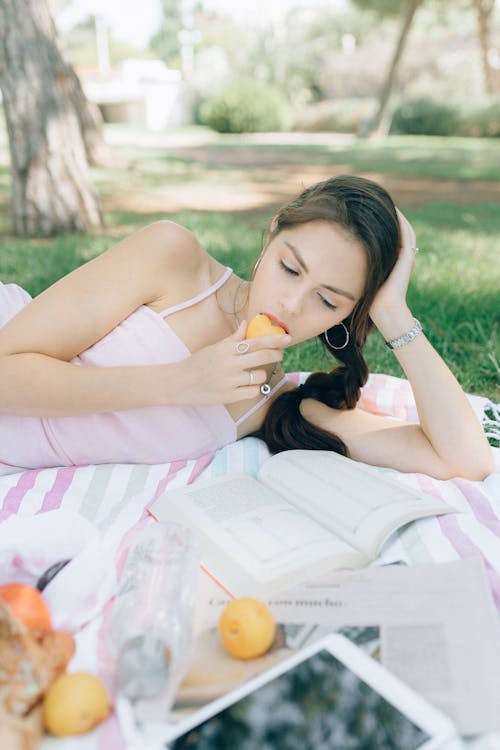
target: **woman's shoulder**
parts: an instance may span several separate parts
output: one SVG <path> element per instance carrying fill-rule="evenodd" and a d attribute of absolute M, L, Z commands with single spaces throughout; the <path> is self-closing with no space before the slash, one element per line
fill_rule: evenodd
<path fill-rule="evenodd" d="M 166 260 L 171 264 L 176 262 L 192 270 L 192 266 L 208 263 L 210 257 L 193 232 L 187 228 L 170 220 L 159 220 L 147 226 L 138 233 L 144 241 L 143 249 L 158 255 L 160 259 Z"/>
<path fill-rule="evenodd" d="M 155 276 L 162 288 L 165 280 L 178 281 L 209 277 L 213 264 L 217 262 L 210 256 L 192 231 L 181 225 L 169 220 L 158 220 L 134 232 L 111 251 L 119 250 L 122 260 L 131 262 L 131 267 L 137 267 L 142 268 L 144 273 Z"/>
<path fill-rule="evenodd" d="M 156 275 L 156 293 L 150 301 L 150 306 L 159 309 L 180 302 L 193 296 L 216 281 L 221 274 L 221 264 L 209 254 L 192 231 L 172 221 L 164 220 L 152 223 L 137 233 L 136 249 L 149 267 L 148 273 Z"/>

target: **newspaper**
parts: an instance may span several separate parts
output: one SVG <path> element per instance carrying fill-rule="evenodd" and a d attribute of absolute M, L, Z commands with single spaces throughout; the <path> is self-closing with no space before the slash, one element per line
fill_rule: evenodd
<path fill-rule="evenodd" d="M 380 658 L 381 663 L 452 718 L 461 734 L 470 735 L 500 730 L 498 703 L 500 692 L 500 625 L 481 558 L 470 558 L 454 562 L 412 566 L 396 565 L 368 568 L 360 571 L 336 573 L 268 600 L 276 623 L 293 625 L 294 646 L 299 647 L 330 630 L 348 626 L 368 627 L 378 629 L 379 647 L 373 655 Z M 213 639 L 219 613 L 228 600 L 222 590 L 207 577 L 203 575 L 198 602 L 197 623 L 199 630 L 212 631 Z M 261 665 L 255 665 L 252 671 L 266 668 L 265 659 Z M 240 671 L 240 680 L 250 676 Z"/>

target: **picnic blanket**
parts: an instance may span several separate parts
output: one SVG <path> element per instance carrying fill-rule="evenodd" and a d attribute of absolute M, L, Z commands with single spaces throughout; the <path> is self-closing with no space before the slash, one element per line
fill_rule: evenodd
<path fill-rule="evenodd" d="M 112 666 L 107 658 L 103 633 L 106 612 L 110 607 L 127 551 L 144 526 L 155 522 L 146 510 L 166 487 L 180 486 L 197 480 L 239 472 L 255 475 L 269 454 L 263 441 L 250 437 L 229 445 L 217 452 L 195 460 L 156 465 L 127 465 L 121 464 L 28 470 L 0 477 L 0 539 L 20 540 L 23 528 L 43 514 L 44 540 L 30 562 L 33 569 L 12 557 L 0 544 L 0 584 L 15 571 L 15 579 L 32 582 L 47 563 L 59 560 L 71 544 L 84 545 L 86 578 L 81 578 L 82 565 L 76 565 L 71 607 L 64 601 L 50 601 L 55 626 L 71 628 L 78 648 L 70 666 L 70 671 L 84 670 L 98 673 L 113 693 Z M 460 513 L 422 519 L 407 525 L 394 534 L 383 547 L 378 564 L 402 559 L 409 564 L 449 561 L 478 555 L 484 562 L 496 606 L 500 612 L 500 448 L 494 447 L 497 471 L 480 483 L 459 478 L 443 481 L 420 474 L 392 473 L 402 483 L 429 493 L 459 509 Z M 363 390 L 360 406 L 368 411 L 416 421 L 417 414 L 410 386 L 406 380 L 384 375 L 372 375 Z M 87 736 L 62 739 L 48 738 L 42 742 L 43 750 L 119 750 L 124 744 L 117 718 L 113 716 Z M 499 439 L 499 412 L 496 406 L 483 397 L 469 396 L 472 406 L 493 438 Z M 302 380 L 306 373 L 296 373 L 295 380 Z M 68 564 L 66 577 L 72 573 Z"/>

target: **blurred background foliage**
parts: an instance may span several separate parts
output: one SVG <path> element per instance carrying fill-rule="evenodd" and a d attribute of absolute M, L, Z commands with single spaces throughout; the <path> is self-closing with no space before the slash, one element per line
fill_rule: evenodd
<path fill-rule="evenodd" d="M 194 60 L 189 75 L 194 121 L 224 132 L 252 132 L 274 130 L 357 132 L 372 113 L 389 66 L 409 0 L 350 0 L 329 3 L 301 2 L 284 12 L 249 23 L 232 14 L 207 10 L 202 2 L 194 0 L 160 0 L 162 10 L 159 25 L 146 48 L 135 49 L 110 37 L 110 57 L 113 65 L 125 58 L 150 56 L 163 60 L 170 68 L 183 69 L 182 48 L 187 36 Z M 413 0 L 415 11 L 391 94 L 390 111 L 396 113 L 393 132 L 412 134 L 498 136 L 500 132 L 500 13 L 494 0 Z M 70 58 L 77 67 L 96 65 L 96 44 L 92 18 L 75 26 L 65 37 Z"/>

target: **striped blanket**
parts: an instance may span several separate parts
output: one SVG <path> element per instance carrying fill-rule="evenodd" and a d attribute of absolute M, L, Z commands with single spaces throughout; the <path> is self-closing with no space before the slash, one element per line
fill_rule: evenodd
<path fill-rule="evenodd" d="M 255 438 L 246 438 L 202 459 L 157 465 L 108 465 L 29 470 L 0 477 L 0 520 L 5 527 L 28 517 L 57 511 L 50 517 L 56 520 L 60 509 L 84 519 L 99 531 L 100 540 L 114 567 L 113 580 L 119 578 L 126 551 L 144 525 L 153 522 L 146 510 L 165 488 L 191 483 L 199 478 L 209 478 L 242 471 L 255 475 L 269 453 L 263 443 Z M 410 564 L 447 561 L 474 556 L 483 558 L 496 606 L 500 611 L 500 449 L 494 447 L 498 470 L 481 483 L 459 479 L 441 481 L 419 474 L 394 473 L 398 480 L 414 488 L 420 488 L 460 509 L 461 513 L 421 519 L 405 526 L 388 540 L 381 553 L 379 563 L 403 560 Z M 103 620 L 108 603 L 103 600 L 90 617 L 81 617 L 75 635 L 77 650 L 71 664 L 72 671 L 81 669 L 98 672 L 112 690 L 112 675 L 103 644 Z M 363 391 L 360 406 L 368 411 L 416 420 L 416 411 L 410 387 L 405 380 L 383 375 L 372 375 Z M 93 732 L 81 738 L 58 740 L 48 737 L 42 744 L 43 750 L 110 750 L 118 750 L 124 746 L 116 719 L 112 718 Z M 470 400 L 477 414 L 495 432 L 495 407 L 485 399 L 471 396 Z M 489 421 L 485 415 L 488 409 L 492 410 Z M 110 585 L 108 599 L 114 588 Z M 304 374 L 296 374 L 301 380 Z"/>

